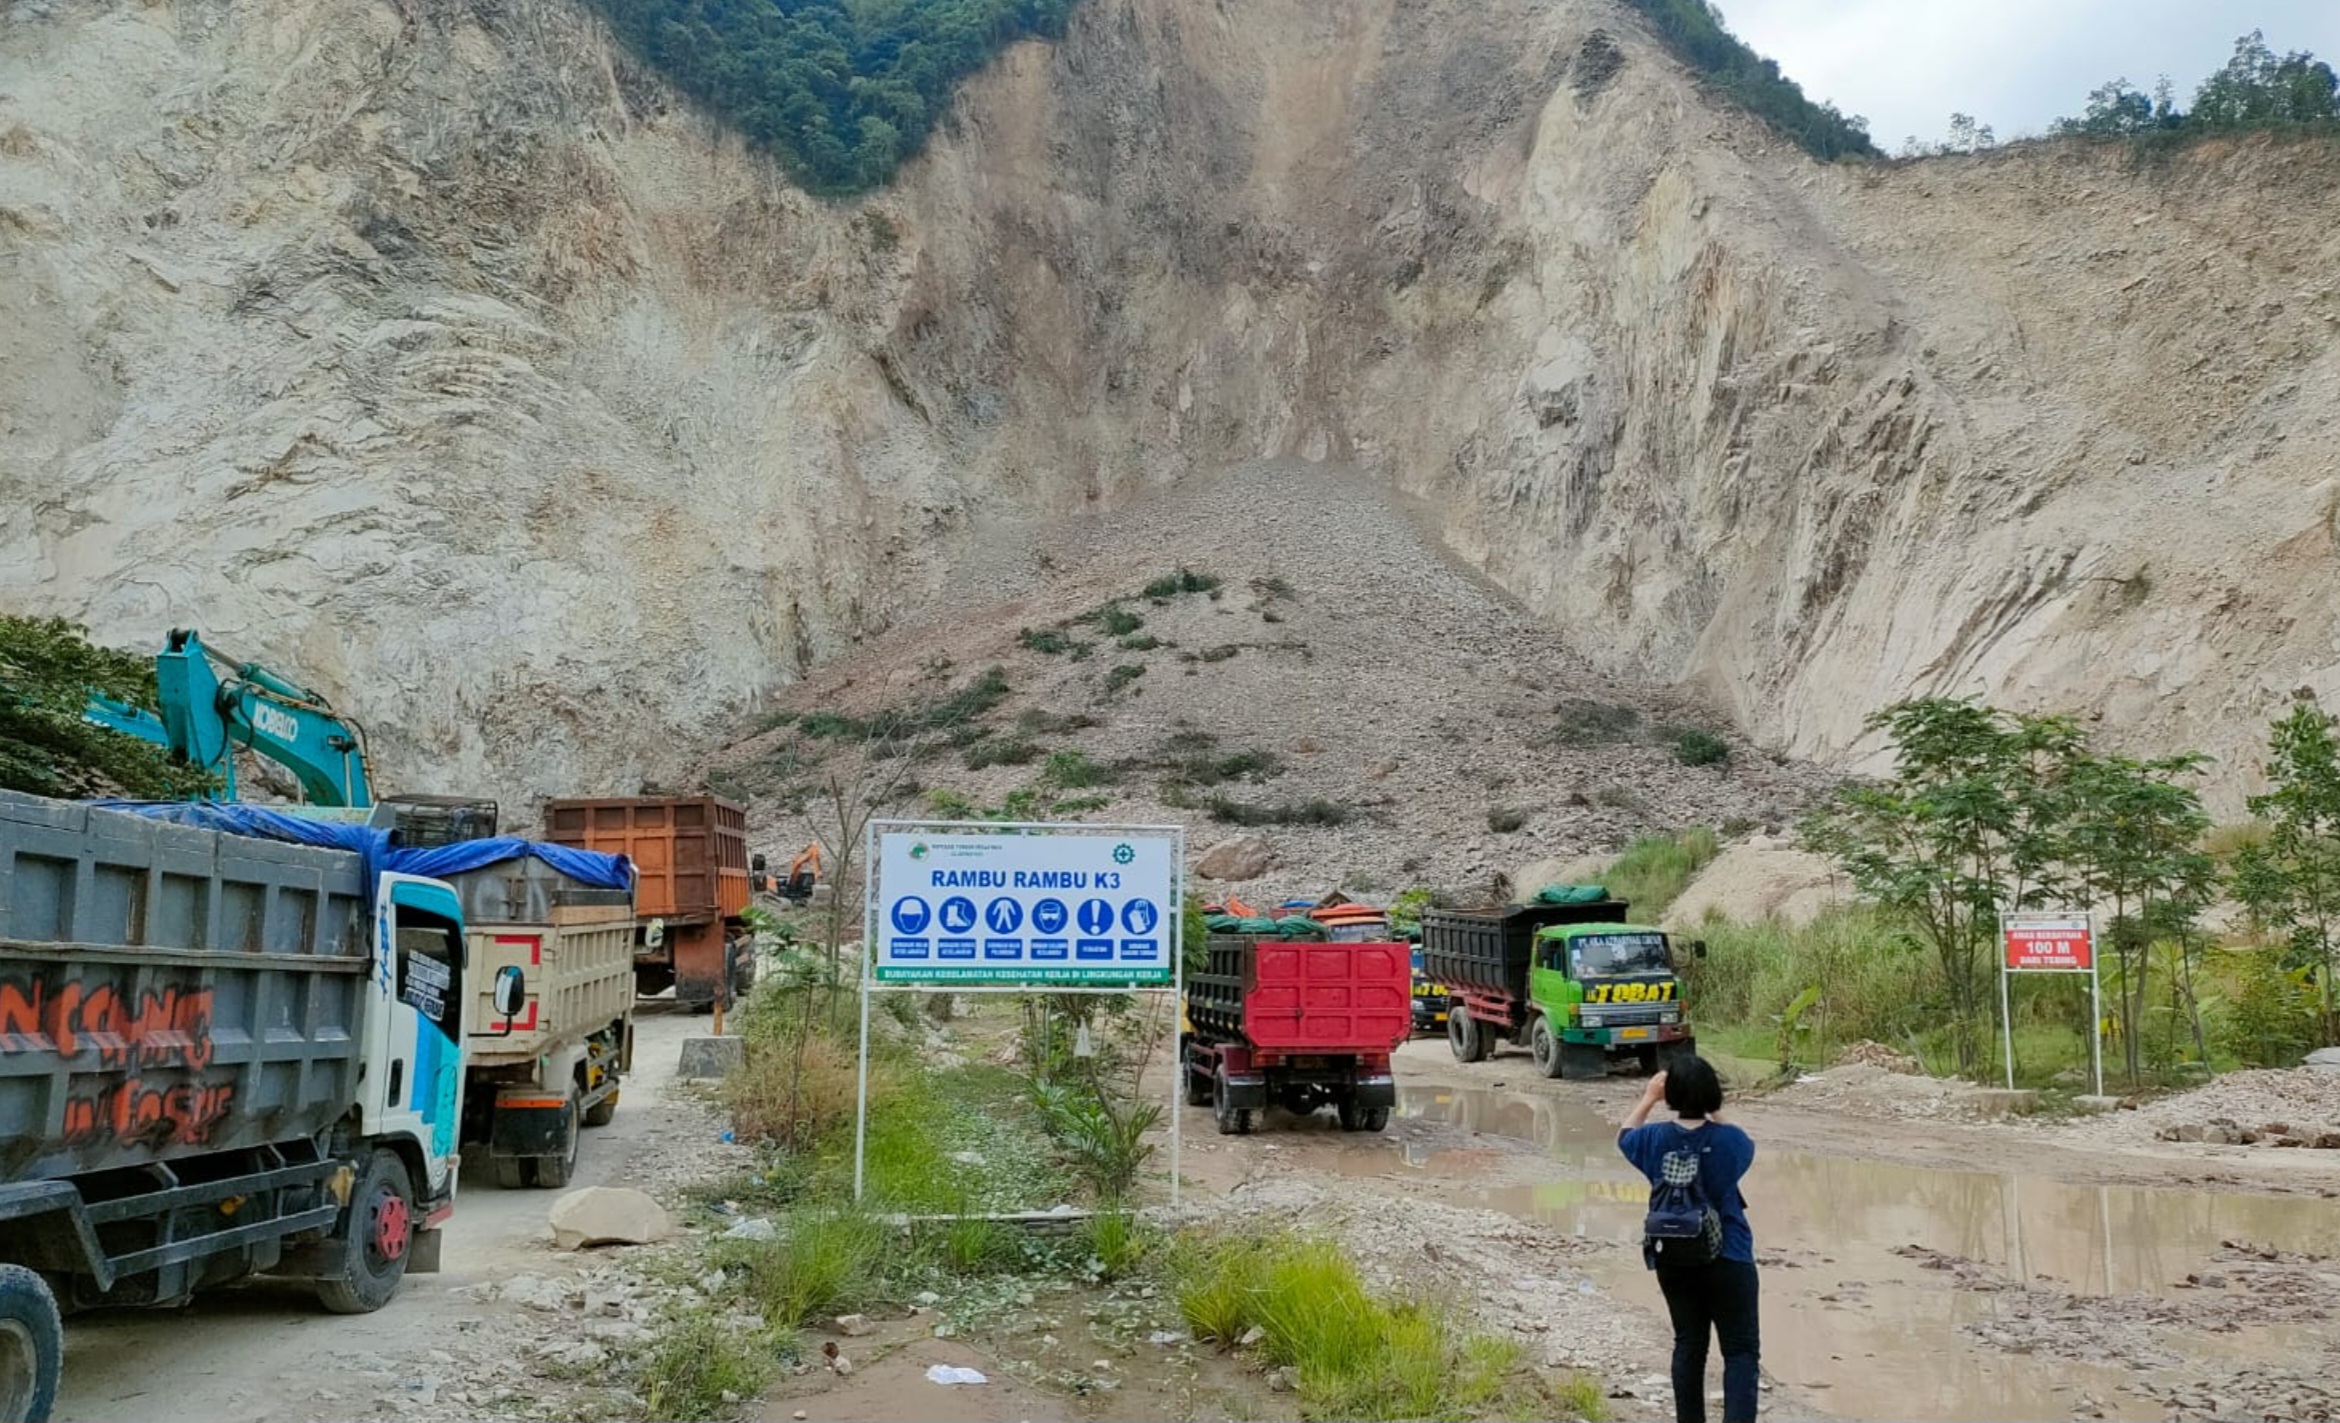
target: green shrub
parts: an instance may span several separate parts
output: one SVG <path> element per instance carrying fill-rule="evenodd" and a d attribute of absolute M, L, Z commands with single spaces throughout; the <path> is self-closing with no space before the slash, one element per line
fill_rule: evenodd
<path fill-rule="evenodd" d="M 1018 635 L 1018 643 L 1026 649 L 1046 655 L 1064 655 L 1072 652 L 1079 644 L 1063 632 L 1052 629 L 1023 628 Z"/>
<path fill-rule="evenodd" d="M 1720 843 L 1713 831 L 1701 827 L 1673 836 L 1651 836 L 1636 841 L 1601 878 L 1615 896 L 1630 901 L 1636 921 L 1654 924 L 1703 867 L 1719 855 Z"/>
<path fill-rule="evenodd" d="M 1813 104 L 1794 81 L 1781 74 L 1777 63 L 1758 54 L 1724 28 L 1720 12 L 1707 0 L 1625 0 L 1645 18 L 1675 57 L 1705 77 L 1706 83 L 1815 157 L 1827 162 L 1844 156 L 1881 157 L 1867 133 L 1865 120 L 1839 112 L 1832 103 Z"/>
<path fill-rule="evenodd" d="M 1021 766 L 1030 764 L 1040 757 L 1040 747 L 1032 741 L 1018 736 L 1006 740 L 985 742 L 971 747 L 965 754 L 965 764 L 970 771 L 981 770 L 994 766 Z"/>
<path fill-rule="evenodd" d="M 2217 1027 L 2222 1049 L 2244 1066 L 2268 1068 L 2296 1066 L 2316 1040 L 2317 1018 L 2314 999 L 2295 977 L 2285 971 L 2271 951 L 2253 951 L 2242 955 L 2233 993 Z"/>
<path fill-rule="evenodd" d="M 1124 651 L 1143 652 L 1155 650 L 1171 645 L 1156 637 L 1148 634 L 1132 637 L 1124 637 L 1116 644 Z"/>
<path fill-rule="evenodd" d="M 1719 736 L 1705 729 L 1688 728 L 1677 731 L 1672 738 L 1676 757 L 1685 766 L 1698 767 L 1727 764 L 1731 756 L 1730 746 Z"/>
<path fill-rule="evenodd" d="M 1220 588 L 1221 580 L 1215 576 L 1181 567 L 1176 572 L 1151 581 L 1141 591 L 1141 595 L 1157 603 L 1166 602 L 1183 594 L 1213 592 Z"/>
<path fill-rule="evenodd" d="M 1215 646 L 1204 650 L 1197 655 L 1200 662 L 1207 663 L 1215 663 L 1229 660 L 1237 656 L 1241 649 L 1239 645 L 1228 644 Z"/>
<path fill-rule="evenodd" d="M 1530 819 L 1530 812 L 1523 809 L 1507 807 L 1496 807 L 1489 810 L 1486 817 L 1489 830 L 1498 834 L 1513 834 L 1524 828 Z"/>
<path fill-rule="evenodd" d="M 1105 679 L 1102 690 L 1103 695 L 1110 696 L 1117 694 L 1144 676 L 1147 670 L 1142 664 L 1120 664 L 1112 668 Z"/>
<path fill-rule="evenodd" d="M 1078 750 L 1052 752 L 1047 758 L 1041 776 L 1043 783 L 1052 789 L 1061 790 L 1085 789 L 1109 783 L 1115 778 L 1112 769 Z"/>
<path fill-rule="evenodd" d="M 1139 632 L 1144 626 L 1144 620 L 1142 616 L 1118 604 L 1108 604 L 1088 615 L 1106 636 L 1123 637 Z"/>
<path fill-rule="evenodd" d="M 1555 743 L 1565 746 L 1588 746 L 1632 741 L 1640 732 L 1640 714 L 1635 708 L 1605 704 L 1579 699 L 1565 699 L 1558 704 L 1552 738 Z"/>
<path fill-rule="evenodd" d="M 699 1308 L 668 1321 L 657 1333 L 639 1369 L 646 1417 L 696 1423 L 728 1417 L 736 1406 L 725 1398 L 748 1399 L 760 1395 L 777 1372 L 774 1343 L 766 1331 L 736 1328 L 710 1310 Z"/>
<path fill-rule="evenodd" d="M 790 1329 L 879 1297 L 886 1267 L 896 1247 L 895 1231 L 877 1218 L 849 1209 L 820 1206 L 799 1208 L 783 1219 L 778 1237 L 768 1241 L 718 1239 L 711 1256 L 727 1273 L 740 1277 L 770 1326 Z"/>

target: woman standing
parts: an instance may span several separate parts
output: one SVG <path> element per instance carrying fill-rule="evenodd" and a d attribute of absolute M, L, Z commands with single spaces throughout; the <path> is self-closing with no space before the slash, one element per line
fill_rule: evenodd
<path fill-rule="evenodd" d="M 1705 1371 L 1710 1328 L 1719 1342 L 1724 1364 L 1724 1423 L 1752 1423 L 1756 1416 L 1759 1372 L 1758 1285 L 1751 1231 L 1739 1182 L 1754 1160 L 1755 1147 L 1747 1133 L 1718 1119 L 1724 1093 L 1714 1068 L 1700 1057 L 1686 1056 L 1652 1077 L 1635 1107 L 1624 1117 L 1618 1142 L 1621 1153 L 1658 1187 L 1667 1185 L 1667 1158 L 1694 1158 L 1697 1188 L 1720 1221 L 1719 1247 L 1710 1261 L 1693 1265 L 1659 1265 L 1653 1252 L 1644 1248 L 1667 1304 L 1674 1331 L 1672 1378 L 1677 1423 L 1706 1423 Z M 1676 1120 L 1645 1124 L 1661 1099 Z M 1684 1171 L 1678 1164 L 1674 1182 L 1679 1185 Z"/>

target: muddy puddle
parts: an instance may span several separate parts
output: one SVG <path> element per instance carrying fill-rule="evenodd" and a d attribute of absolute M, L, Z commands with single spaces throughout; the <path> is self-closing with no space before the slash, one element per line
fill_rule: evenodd
<path fill-rule="evenodd" d="M 1764 1348 L 1767 1371 L 1835 1416 L 1972 1420 L 2073 1417 L 2085 1397 L 2111 1418 L 2160 1419 L 2165 1409 L 2133 1385 L 2156 1368 L 2176 1377 L 2260 1361 L 2329 1358 L 2332 1337 L 2317 1301 L 2304 1298 L 2287 1319 L 2265 1307 L 2263 1284 L 2236 1270 L 2229 1242 L 2327 1255 L 2340 1240 L 2340 1201 L 2080 1185 L 2018 1175 L 1927 1169 L 1760 1146 L 1747 1194 L 1764 1271 Z M 1615 1125 L 1582 1103 L 1502 1089 L 1404 1089 L 1397 1116 L 1453 1125 L 1497 1140 L 1457 1150 L 1452 1133 L 1406 1133 L 1400 1167 L 1387 1155 L 1356 1163 L 1360 1174 L 1439 1179 L 1439 1197 L 1627 1246 L 1638 1240 L 1647 1186 L 1614 1152 Z M 1592 1271 L 1624 1299 L 1663 1309 L 1633 1249 L 1602 1253 Z"/>

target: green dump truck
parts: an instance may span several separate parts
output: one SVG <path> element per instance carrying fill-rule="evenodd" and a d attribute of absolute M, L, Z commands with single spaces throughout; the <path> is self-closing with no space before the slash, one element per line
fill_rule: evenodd
<path fill-rule="evenodd" d="M 1657 928 L 1630 923 L 1625 901 L 1581 894 L 1569 900 L 1464 910 L 1427 908 L 1422 917 L 1424 968 L 1452 995 L 1446 1028 L 1451 1049 L 1459 1062 L 1480 1062 L 1504 1042 L 1526 1048 L 1545 1077 L 1592 1078 L 1603 1076 L 1621 1059 L 1631 1059 L 1643 1073 L 1655 1071 L 1668 1056 L 1692 1052 L 1695 1044 L 1676 968 L 1681 948 L 1703 957 L 1703 941 L 1680 942 Z"/>

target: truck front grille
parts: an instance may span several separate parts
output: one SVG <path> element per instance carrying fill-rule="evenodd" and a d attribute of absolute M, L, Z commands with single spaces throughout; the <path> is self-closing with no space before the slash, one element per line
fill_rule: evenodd
<path fill-rule="evenodd" d="M 1651 1025 L 1659 1023 L 1676 1010 L 1670 1005 L 1625 1006 L 1583 1010 L 1582 1021 L 1585 1027 L 1605 1027 Z"/>

